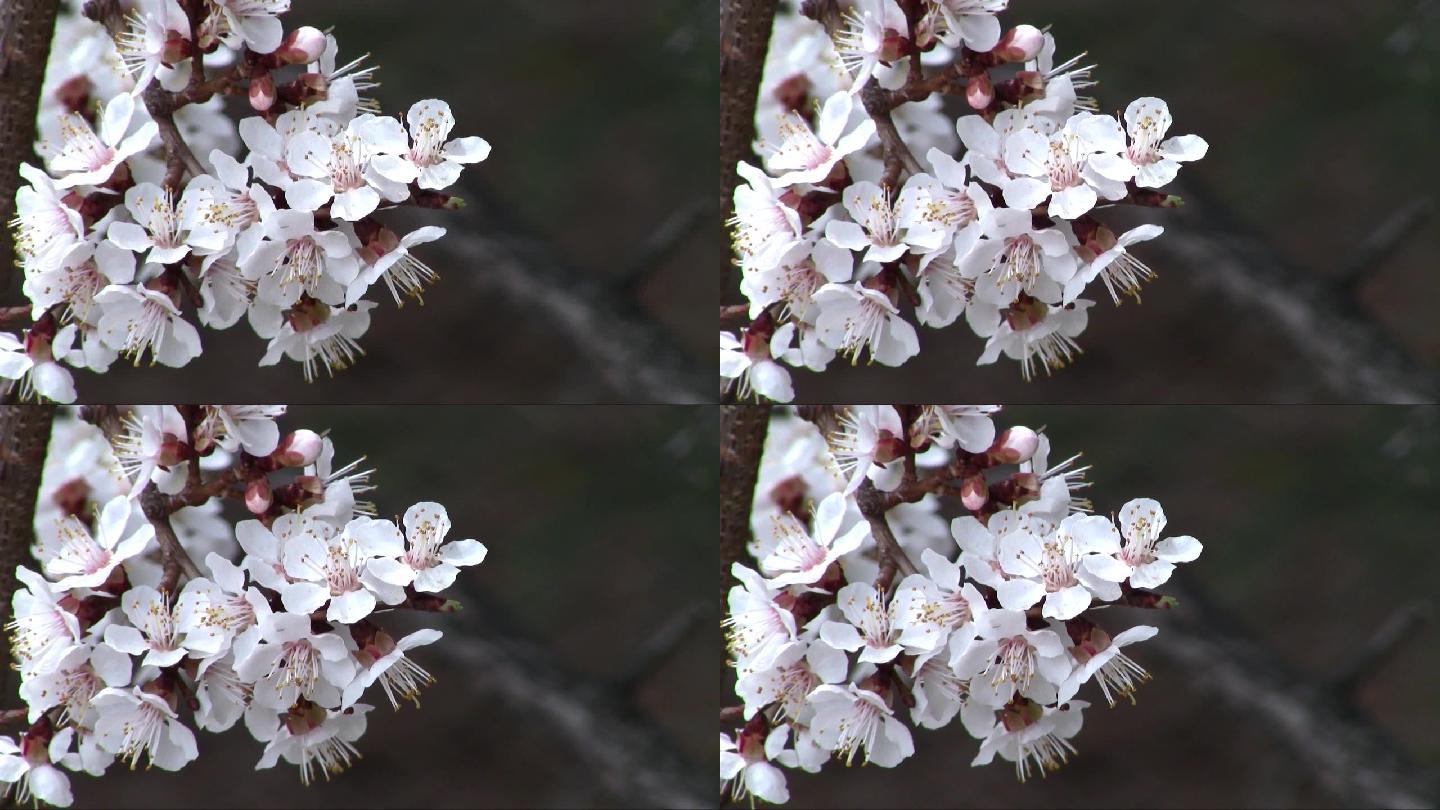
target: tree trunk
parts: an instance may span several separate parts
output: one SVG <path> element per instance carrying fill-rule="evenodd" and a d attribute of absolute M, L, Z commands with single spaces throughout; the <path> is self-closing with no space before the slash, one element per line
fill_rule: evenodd
<path fill-rule="evenodd" d="M 36 500 L 55 411 L 53 406 L 29 405 L 0 405 L 0 626 L 11 621 L 11 602 L 15 584 L 15 568 L 30 557 Z M 11 652 L 9 632 L 0 633 L 0 700 L 8 693 Z"/>
<path fill-rule="evenodd" d="M 0 302 L 10 293 L 10 270 L 15 260 L 13 237 L 8 226 L 15 213 L 15 196 L 19 183 L 18 166 L 32 157 L 39 96 L 54 30 L 60 0 L 3 0 L 0 4 Z"/>
<path fill-rule="evenodd" d="M 721 410 L 720 495 L 721 598 L 723 607 L 729 589 L 733 582 L 730 573 L 731 564 L 745 557 L 747 544 L 750 537 L 750 515 L 761 456 L 769 424 L 770 405 L 722 405 Z"/>
<path fill-rule="evenodd" d="M 732 195 L 738 180 L 736 165 L 738 161 L 751 156 L 757 95 L 778 0 L 722 0 L 720 11 L 720 115 L 721 209 L 727 220 L 732 210 Z"/>

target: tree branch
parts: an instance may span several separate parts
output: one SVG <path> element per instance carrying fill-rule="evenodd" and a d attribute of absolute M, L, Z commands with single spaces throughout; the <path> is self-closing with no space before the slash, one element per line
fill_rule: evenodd
<path fill-rule="evenodd" d="M 1228 616 L 1207 601 L 1194 584 L 1178 582 L 1176 577 L 1165 588 L 1178 599 L 1183 609 L 1166 612 L 1163 629 L 1151 643 L 1184 671 L 1253 723 L 1259 732 L 1271 734 L 1277 744 L 1306 766 L 1307 773 L 1349 805 L 1401 808 L 1435 807 L 1437 786 L 1429 775 L 1414 766 L 1370 720 L 1327 685 L 1310 683 L 1282 663 L 1274 653 L 1242 634 Z"/>
<path fill-rule="evenodd" d="M 1362 240 L 1348 260 L 1339 269 L 1335 282 L 1352 296 L 1356 288 L 1375 270 L 1381 266 L 1396 253 L 1406 240 L 1433 217 L 1436 208 L 1434 199 L 1429 196 L 1420 196 L 1393 210 L 1387 217 L 1378 221 L 1366 238 Z"/>
<path fill-rule="evenodd" d="M 19 165 L 32 157 L 41 89 L 59 7 L 59 0 L 4 0 L 0 5 L 0 299 L 9 294 L 10 269 L 15 263 L 13 237 L 8 225 L 15 213 L 15 195 L 19 185 Z"/>
<path fill-rule="evenodd" d="M 15 587 L 15 568 L 30 557 L 30 548 L 34 538 L 34 517 L 37 498 L 55 411 L 53 406 L 29 405 L 0 405 L 0 627 L 11 621 L 12 597 Z M 8 676 L 11 669 L 11 635 L 8 631 L 0 633 L 0 698 L 8 694 Z"/>
<path fill-rule="evenodd" d="M 881 566 L 882 572 L 889 568 L 897 569 L 906 577 L 919 571 L 905 552 L 890 528 L 885 514 L 892 504 L 892 499 L 874 487 L 873 483 L 867 479 L 863 481 L 856 493 L 856 500 L 862 514 L 870 525 L 872 537 L 876 540 L 881 554 Z M 887 586 L 894 573 L 891 569 L 890 576 L 882 578 Z"/>
<path fill-rule="evenodd" d="M 158 490 L 153 482 L 148 482 L 139 497 L 142 511 L 154 528 L 157 541 L 161 549 L 163 576 L 160 590 L 175 594 L 181 573 L 189 579 L 200 578 L 202 574 L 177 537 L 170 522 L 171 507 L 169 498 Z"/>
<path fill-rule="evenodd" d="M 1353 651 L 1331 679 L 1331 688 L 1347 699 L 1353 697 L 1360 687 L 1386 663 L 1427 624 L 1434 619 L 1434 604 L 1427 600 L 1420 600 L 1396 611 L 1367 639 Z"/>
<path fill-rule="evenodd" d="M 712 782 L 694 763 L 686 761 L 666 734 L 637 715 L 626 697 L 609 684 L 572 672 L 539 646 L 510 634 L 502 625 L 503 611 L 472 592 L 465 594 L 467 609 L 456 617 L 461 631 L 447 634 L 445 644 L 435 645 L 435 653 L 451 660 L 477 695 L 503 703 L 528 718 L 552 726 L 556 739 L 574 755 L 573 764 L 584 768 L 628 807 L 713 807 Z"/>
<path fill-rule="evenodd" d="M 882 184 L 892 189 L 897 185 L 901 168 L 913 175 L 923 173 L 922 168 L 904 141 L 893 121 L 887 100 L 889 94 L 872 78 L 861 91 L 861 98 L 867 113 L 875 123 L 877 135 L 882 145 L 885 167 L 885 175 Z"/>
<path fill-rule="evenodd" d="M 171 165 L 166 177 L 166 185 L 178 192 L 181 178 L 176 168 L 182 168 L 194 177 L 204 174 L 205 170 L 184 139 L 174 120 L 175 101 L 173 95 L 162 88 L 158 82 L 153 82 L 144 92 L 143 99 L 148 111 L 158 127 L 160 136 Z"/>
<path fill-rule="evenodd" d="M 1296 268 L 1255 235 L 1225 217 L 1222 203 L 1190 180 L 1175 192 L 1194 203 L 1177 210 L 1177 221 L 1156 244 L 1156 249 L 1178 257 L 1191 269 L 1190 278 L 1198 286 L 1215 288 L 1243 306 L 1257 311 L 1291 343 L 1331 390 L 1350 401 L 1401 403 L 1434 402 L 1440 395 L 1440 373 L 1424 367 L 1348 295 L 1344 288 L 1315 273 Z"/>
<path fill-rule="evenodd" d="M 704 620 L 713 617 L 713 612 L 708 602 L 695 602 L 688 607 L 674 611 L 664 623 L 639 642 L 627 656 L 628 662 L 620 674 L 612 680 L 618 693 L 632 697 L 646 681 L 690 638 L 691 632 L 701 625 Z"/>
<path fill-rule="evenodd" d="M 435 249 L 449 253 L 454 265 L 478 268 L 468 275 L 476 289 L 500 293 L 570 339 L 575 351 L 588 359 L 602 380 L 618 399 L 678 403 L 700 403 L 708 399 L 692 381 L 697 379 L 696 364 L 679 349 L 668 331 L 639 311 L 638 307 L 597 280 L 587 278 L 550 256 L 544 246 L 523 237 L 452 232 Z"/>

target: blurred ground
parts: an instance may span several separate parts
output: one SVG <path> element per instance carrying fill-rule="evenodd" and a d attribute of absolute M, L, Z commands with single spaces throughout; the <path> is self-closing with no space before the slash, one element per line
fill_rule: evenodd
<path fill-rule="evenodd" d="M 1433 575 L 1440 563 L 1434 532 L 1440 517 L 1440 408 L 1335 406 L 1275 407 L 1016 406 L 1003 412 L 1001 423 L 1047 427 L 1058 455 L 1084 451 L 1097 513 L 1113 514 L 1131 497 L 1154 497 L 1165 506 L 1169 534 L 1193 534 L 1205 544 L 1204 553 L 1187 569 L 1192 583 L 1306 678 L 1321 680 L 1344 665 L 1355 650 L 1394 610 L 1434 595 Z M 789 778 L 795 807 L 1183 807 L 1340 806 L 1253 718 L 1231 711 L 1143 643 L 1132 656 L 1155 676 L 1137 692 L 1138 705 L 1108 708 L 1092 684 L 1079 696 L 1092 702 L 1071 763 L 1046 778 L 1019 784 L 1008 762 L 970 769 L 979 745 L 958 725 L 915 733 L 917 755 L 896 769 L 828 767 L 820 776 L 795 773 Z M 1433 674 L 1440 665 L 1440 629 L 1433 623 L 1415 636 L 1359 693 L 1360 707 L 1422 767 L 1440 770 L 1440 746 L 1432 730 L 1440 705 Z M 1162 614 L 1121 608 L 1112 629 L 1153 621 L 1165 633 Z"/>
<path fill-rule="evenodd" d="M 722 261 L 722 247 L 713 234 L 715 129 L 718 68 L 714 57 L 717 20 L 712 5 L 691 0 L 656 0 L 624 7 L 574 0 L 540 3 L 506 0 L 462 4 L 437 0 L 306 0 L 286 20 L 334 28 L 345 59 L 369 52 L 383 86 L 374 93 L 387 113 L 403 114 L 415 100 L 438 97 L 450 102 L 457 120 L 456 135 L 482 135 L 493 145 L 492 157 L 470 169 L 454 191 L 473 204 L 462 212 L 427 211 L 405 223 L 442 225 L 453 232 L 519 234 L 535 237 L 580 278 L 601 280 L 663 327 L 681 354 L 694 360 L 692 387 L 708 393 L 713 385 L 713 328 L 695 316 L 713 311 L 712 286 L 691 283 L 697 268 L 713 268 Z M 368 354 L 349 370 L 306 386 L 297 363 L 258 368 L 265 344 L 242 324 L 223 332 L 201 330 L 206 354 L 184 369 L 114 367 L 104 376 L 84 375 L 78 381 L 81 402 L 181 401 L 203 391 L 211 402 L 420 402 L 633 401 L 634 395 L 610 390 L 555 327 L 529 310 L 476 291 L 471 278 L 487 271 L 445 251 L 443 241 L 420 253 L 442 277 L 420 306 L 398 310 L 383 289 L 372 291 L 380 305 L 362 346 Z M 624 287 L 648 237 L 674 214 L 698 210 L 675 246 Z"/>
<path fill-rule="evenodd" d="M 434 499 L 446 505 L 454 524 L 451 537 L 476 537 L 490 549 L 486 562 L 463 573 L 455 589 L 498 602 L 522 634 L 549 645 L 562 665 L 602 680 L 622 672 L 632 651 L 672 616 L 712 593 L 716 486 L 714 416 L 701 408 L 383 408 L 345 406 L 294 408 L 283 426 L 330 427 L 341 460 L 365 454 L 381 489 L 373 496 L 382 515 L 398 514 L 417 500 Z M 455 630 L 457 617 L 431 616 L 423 623 L 448 633 L 435 647 L 412 656 L 435 674 L 438 683 L 422 694 L 423 708 L 393 712 L 380 693 L 367 734 L 357 744 L 364 758 L 348 772 L 303 790 L 295 767 L 253 772 L 262 748 L 242 728 L 222 735 L 199 733 L 200 759 L 178 773 L 113 770 L 101 779 L 78 776 L 73 780 L 79 807 L 417 807 L 618 806 L 623 799 L 602 792 L 552 726 L 498 704 L 475 701 L 465 683 L 478 674 L 444 667 L 436 648 L 465 641 Z M 715 756 L 710 696 L 720 689 L 719 647 L 714 633 L 696 631 L 640 689 L 637 710 L 708 776 Z M 718 627 L 718 612 L 698 622 L 701 629 Z"/>
<path fill-rule="evenodd" d="M 1225 3 L 1187 1 L 1139 6 L 1122 0 L 1025 0 L 1003 19 L 1052 26 L 1063 59 L 1085 49 L 1101 83 L 1093 91 L 1107 112 L 1122 112 L 1131 99 L 1152 94 L 1168 101 L 1176 122 L 1170 134 L 1200 133 L 1210 142 L 1209 156 L 1181 172 L 1218 200 L 1225 210 L 1203 210 L 1211 201 L 1192 199 L 1184 221 L 1165 212 L 1147 212 L 1146 220 L 1171 228 L 1194 227 L 1189 218 L 1235 220 L 1308 274 L 1331 277 L 1355 257 L 1360 243 L 1396 210 L 1434 194 L 1440 163 L 1428 142 L 1440 121 L 1440 6 L 1430 0 Z M 1160 276 L 1143 290 L 1144 304 L 1114 307 L 1107 297 L 1092 309 L 1091 326 L 1079 340 L 1085 353 L 1073 366 L 1026 384 L 1012 361 L 976 368 L 984 343 L 962 326 L 944 330 L 920 329 L 921 354 L 900 369 L 835 364 L 823 375 L 796 373 L 797 402 L 875 401 L 879 385 L 892 400 L 1040 402 L 1303 402 L 1366 399 L 1332 391 L 1273 324 L 1204 284 L 1207 269 L 1166 253 L 1164 237 L 1137 252 Z M 1426 367 L 1440 369 L 1440 328 L 1433 314 L 1440 292 L 1434 257 L 1440 249 L 1440 217 L 1432 216 L 1388 259 L 1373 269 L 1357 289 L 1361 307 Z"/>

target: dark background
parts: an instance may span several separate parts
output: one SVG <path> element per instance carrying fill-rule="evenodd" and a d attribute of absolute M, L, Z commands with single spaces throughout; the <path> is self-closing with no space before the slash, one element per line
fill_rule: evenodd
<path fill-rule="evenodd" d="M 1167 535 L 1192 534 L 1205 545 L 1201 558 L 1182 568 L 1183 580 L 1298 674 L 1296 688 L 1319 682 L 1349 663 L 1359 646 L 1397 610 L 1434 595 L 1433 575 L 1440 563 L 1434 528 L 1440 523 L 1440 409 L 1433 407 L 1093 407 L 1018 406 L 1004 410 L 996 424 L 1046 426 L 1058 457 L 1084 451 L 1096 513 L 1113 514 L 1131 497 L 1154 497 L 1166 508 Z M 1257 717 L 1231 709 L 1206 688 L 1206 671 L 1179 669 L 1156 647 L 1167 632 L 1165 614 L 1118 607 L 1097 619 L 1112 632 L 1144 622 L 1160 627 L 1160 636 L 1126 651 L 1154 676 L 1136 692 L 1137 704 L 1109 708 L 1093 683 L 1078 696 L 1091 701 L 1081 733 L 1072 740 L 1080 752 L 1058 771 L 1020 785 L 1010 762 L 969 768 L 979 746 L 957 722 L 938 731 L 915 730 L 916 755 L 896 768 L 826 766 L 822 774 L 789 773 L 795 806 L 1034 807 L 1165 807 L 1354 806 L 1329 793 Z M 1357 693 L 1357 706 L 1422 768 L 1440 769 L 1440 747 L 1432 725 L 1440 706 L 1434 675 L 1440 661 L 1434 622 L 1418 631 Z"/>
<path fill-rule="evenodd" d="M 716 474 L 712 459 L 716 427 L 709 409 L 669 407 L 386 408 L 345 406 L 293 408 L 282 427 L 331 428 L 341 461 L 366 455 L 380 489 L 372 495 L 381 515 L 399 515 L 417 500 L 437 500 L 450 510 L 453 538 L 475 537 L 490 549 L 486 562 L 463 571 L 451 593 L 472 611 L 490 608 L 504 617 L 484 616 L 548 647 L 560 665 L 592 678 L 597 688 L 623 671 L 640 645 L 677 613 L 699 609 L 705 613 L 667 661 L 640 683 L 635 710 L 706 777 L 698 795 L 712 795 L 715 753 L 710 696 L 720 688 L 718 609 L 713 605 Z M 282 762 L 271 770 L 253 771 L 263 749 L 241 726 L 222 735 L 197 731 L 200 758 L 177 773 L 114 766 L 102 779 L 73 774 L 76 806 L 299 807 L 626 806 L 628 802 L 601 789 L 597 777 L 579 765 L 571 744 L 547 720 L 474 695 L 466 683 L 484 672 L 445 663 L 442 647 L 466 643 L 460 616 L 431 615 L 403 626 L 435 626 L 447 636 L 411 656 L 438 680 L 421 694 L 422 710 L 405 704 L 395 713 L 378 690 L 364 701 L 375 705 L 367 734 L 356 744 L 364 758 L 342 775 L 302 788 L 297 768 Z"/>
<path fill-rule="evenodd" d="M 1433 311 L 1440 289 L 1434 258 L 1440 247 L 1440 219 L 1435 218 L 1434 178 L 1440 175 L 1431 135 L 1440 124 L 1440 5 L 1430 0 L 1373 0 L 1137 3 L 1120 0 L 1027 0 L 1000 17 L 1005 24 L 1052 24 L 1062 59 L 1088 50 L 1102 112 L 1119 113 L 1133 98 L 1156 95 L 1169 103 L 1175 122 L 1169 134 L 1201 134 L 1211 145 L 1207 158 L 1184 166 L 1174 190 L 1188 200 L 1181 211 L 1145 211 L 1143 219 L 1175 231 L 1251 233 L 1301 279 L 1333 279 L 1363 252 L 1360 244 L 1400 209 L 1429 200 L 1430 215 L 1386 259 L 1372 265 L 1352 295 L 1357 307 L 1424 368 L 1440 370 L 1440 331 Z M 886 400 L 1045 402 L 1252 402 L 1375 401 L 1364 392 L 1338 391 L 1320 381 L 1315 367 L 1262 309 L 1239 302 L 1212 287 L 1208 266 L 1167 250 L 1168 234 L 1136 251 L 1160 276 L 1143 289 L 1143 304 L 1113 305 L 1102 287 L 1086 296 L 1096 300 L 1088 330 L 1078 339 L 1085 353 L 1071 366 L 1025 384 L 1014 360 L 976 368 L 984 344 L 962 324 L 943 330 L 919 328 L 922 353 L 899 369 L 834 363 L 823 375 L 796 371 L 797 402 L 874 401 L 878 385 L 887 389 Z M 1105 220 L 1133 224 L 1140 220 L 1102 215 Z M 1256 251 L 1253 262 L 1275 264 Z"/>
<path fill-rule="evenodd" d="M 387 114 L 403 114 L 419 99 L 448 100 L 457 120 L 454 136 L 481 135 L 493 145 L 491 157 L 469 167 L 453 191 L 471 204 L 459 212 L 427 211 L 395 220 L 409 225 L 432 224 L 462 233 L 519 237 L 539 243 L 541 267 L 555 267 L 575 282 L 596 281 L 602 295 L 652 322 L 694 370 L 683 384 L 708 396 L 714 385 L 714 329 L 695 315 L 713 312 L 710 281 L 724 254 L 715 233 L 714 155 L 718 72 L 714 51 L 717 22 L 713 5 L 692 0 L 649 0 L 643 3 L 406 0 L 306 0 L 285 17 L 288 26 L 334 27 L 343 61 L 368 52 L 382 86 L 373 93 Z M 267 369 L 256 366 L 266 346 L 243 322 L 223 332 L 201 329 L 204 354 L 184 369 L 132 368 L 120 361 L 105 375 L 77 374 L 80 402 L 130 402 L 193 398 L 197 391 L 218 402 L 584 402 L 644 400 L 632 391 L 615 391 L 547 318 L 482 286 L 487 267 L 446 248 L 445 239 L 417 251 L 442 277 L 419 305 L 397 309 L 382 284 L 369 297 L 380 304 L 362 344 L 367 354 L 354 367 L 306 386 L 298 364 L 287 360 Z M 666 223 L 678 231 L 668 250 L 647 260 L 647 241 Z"/>

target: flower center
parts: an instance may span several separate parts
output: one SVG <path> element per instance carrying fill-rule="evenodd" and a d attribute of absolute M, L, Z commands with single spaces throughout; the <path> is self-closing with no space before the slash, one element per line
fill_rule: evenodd
<path fill-rule="evenodd" d="M 827 163 L 833 153 L 832 149 L 820 141 L 802 117 L 792 112 L 781 122 L 780 129 L 782 142 L 772 159 L 772 167 L 784 169 L 814 169 Z"/>

